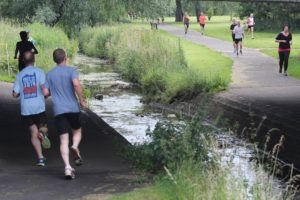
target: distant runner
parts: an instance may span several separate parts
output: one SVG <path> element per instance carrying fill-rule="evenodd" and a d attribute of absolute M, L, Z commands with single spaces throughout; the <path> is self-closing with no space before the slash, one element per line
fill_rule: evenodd
<path fill-rule="evenodd" d="M 242 41 L 244 37 L 244 29 L 241 25 L 240 21 L 237 21 L 237 25 L 234 27 L 233 32 L 235 35 L 235 40 L 236 50 L 236 54 L 238 57 L 239 53 L 242 54 Z"/>
<path fill-rule="evenodd" d="M 190 17 L 186 11 L 183 17 L 183 21 L 185 29 L 185 34 L 187 34 L 189 27 Z"/>
<path fill-rule="evenodd" d="M 25 31 L 21 31 L 20 34 L 21 41 L 16 43 L 15 55 L 14 57 L 16 60 L 19 52 L 18 63 L 18 67 L 20 72 L 24 67 L 25 69 L 25 65 L 23 61 L 23 56 L 25 52 L 29 51 L 35 53 L 33 54 L 38 54 L 38 52 L 36 48 L 35 47 L 32 42 L 28 41 L 28 33 Z"/>
<path fill-rule="evenodd" d="M 45 76 L 44 72 L 40 69 L 34 66 L 35 58 L 33 52 L 25 52 L 23 56 L 23 61 L 26 66 L 17 76 L 13 88 L 13 97 L 20 97 L 21 107 L 21 115 L 23 120 L 29 128 L 31 135 L 31 142 L 35 150 L 38 159 L 36 163 L 37 166 L 45 166 L 45 162 L 46 160 L 43 154 L 41 145 L 46 148 L 50 148 L 50 142 L 47 136 L 47 121 L 45 111 L 45 99 L 43 94 L 43 90 L 45 86 Z"/>
<path fill-rule="evenodd" d="M 251 13 L 247 20 L 248 30 L 249 35 L 251 32 L 251 36 L 253 40 L 254 38 L 254 27 L 255 25 L 253 13 Z"/>
<path fill-rule="evenodd" d="M 201 12 L 199 17 L 199 21 L 201 30 L 201 35 L 205 34 L 204 33 L 204 30 L 206 22 L 206 17 L 203 12 Z"/>
<path fill-rule="evenodd" d="M 276 38 L 276 42 L 279 43 L 279 49 L 278 47 L 279 57 L 279 72 L 281 75 L 283 66 L 284 64 L 284 76 L 288 76 L 287 72 L 288 68 L 288 64 L 290 52 L 291 51 L 292 39 L 292 35 L 289 31 L 289 27 L 286 25 L 285 25 L 282 32 L 278 34 L 278 35 Z"/>
<path fill-rule="evenodd" d="M 82 132 L 80 118 L 80 106 L 85 109 L 86 105 L 84 101 L 82 89 L 80 84 L 78 71 L 73 67 L 67 66 L 67 55 L 63 49 L 56 49 L 53 53 L 53 59 L 57 66 L 52 69 L 47 75 L 46 87 L 48 91 L 46 94 L 52 96 L 53 105 L 55 120 L 56 127 L 60 138 L 60 149 L 61 155 L 65 165 L 65 179 L 75 179 L 75 171 L 72 167 L 69 160 L 69 130 L 72 129 L 72 139 L 73 143 L 71 147 L 71 151 L 74 159 L 75 165 L 79 166 L 83 164 L 79 149 L 79 145 L 81 141 L 82 136 Z"/>
<path fill-rule="evenodd" d="M 230 27 L 232 38 L 234 50 L 234 53 L 236 53 L 236 48 L 235 35 L 233 31 L 235 27 L 237 24 L 236 25 L 236 21 L 237 20 L 233 19 L 232 24 L 231 23 Z"/>

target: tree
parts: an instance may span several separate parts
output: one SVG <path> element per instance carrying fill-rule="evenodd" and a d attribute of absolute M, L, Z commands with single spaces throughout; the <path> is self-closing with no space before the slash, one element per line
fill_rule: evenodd
<path fill-rule="evenodd" d="M 178 22 L 182 22 L 183 18 L 183 12 L 182 7 L 181 0 L 176 0 L 176 17 L 175 21 Z"/>

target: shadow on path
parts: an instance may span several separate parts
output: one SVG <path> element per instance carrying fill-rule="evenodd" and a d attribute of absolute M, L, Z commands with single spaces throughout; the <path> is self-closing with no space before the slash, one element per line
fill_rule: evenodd
<path fill-rule="evenodd" d="M 53 145 L 51 149 L 44 152 L 47 159 L 47 166 L 43 168 L 39 168 L 35 166 L 36 158 L 30 142 L 30 138 L 27 129 L 21 121 L 19 114 L 19 100 L 14 100 L 11 96 L 11 84 L 0 83 L 0 128 L 1 132 L 0 141 L 0 200 L 33 200 L 37 199 L 50 200 L 57 200 L 78 199 L 87 194 L 99 193 L 102 194 L 111 194 L 129 191 L 136 187 L 136 176 L 137 176 L 117 153 L 115 140 L 122 144 L 127 144 L 126 140 L 93 113 L 88 112 L 83 115 L 83 140 L 80 147 L 84 162 L 83 166 L 76 168 L 76 179 L 72 181 L 66 181 L 63 176 L 64 168 L 59 152 L 58 141 L 58 136 L 55 132 L 51 115 L 48 112 L 50 129 L 49 134 Z M 50 109 L 48 104 L 48 111 Z"/>

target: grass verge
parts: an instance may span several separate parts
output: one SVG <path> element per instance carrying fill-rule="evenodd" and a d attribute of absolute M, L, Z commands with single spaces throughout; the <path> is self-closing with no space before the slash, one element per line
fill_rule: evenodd
<path fill-rule="evenodd" d="M 277 59 L 278 57 L 277 49 L 278 45 L 275 41 L 275 38 L 281 30 L 269 32 L 255 32 L 255 39 L 251 39 L 250 35 L 246 34 L 246 37 L 243 42 L 244 46 L 251 48 L 255 48 L 260 50 L 262 52 Z M 205 28 L 205 35 L 208 36 L 231 42 L 231 33 L 229 29 L 230 24 L 231 24 L 229 16 L 214 16 L 211 21 L 208 21 Z M 300 61 L 299 62 L 300 54 L 300 33 L 291 31 L 293 34 L 293 43 L 291 56 L 289 66 L 289 74 L 295 78 L 300 79 L 300 67 L 299 69 Z M 190 28 L 196 31 L 200 31 L 200 27 L 193 16 Z M 172 24 L 172 23 L 177 26 L 183 27 L 182 23 L 174 23 L 172 18 L 167 20 Z"/>

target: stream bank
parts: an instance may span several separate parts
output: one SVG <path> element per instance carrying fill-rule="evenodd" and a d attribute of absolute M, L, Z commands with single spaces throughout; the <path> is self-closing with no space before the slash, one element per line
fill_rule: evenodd
<path fill-rule="evenodd" d="M 167 117 L 174 117 L 174 115 L 168 115 L 168 113 L 176 113 L 180 110 L 179 114 L 183 116 L 190 116 L 197 111 L 197 104 L 181 103 L 181 109 L 175 106 L 170 109 L 166 109 L 166 107 L 159 104 L 149 104 L 156 109 L 149 109 L 148 105 L 144 105 L 141 101 L 142 97 L 139 91 L 134 89 L 130 83 L 125 82 L 117 72 L 105 61 L 95 58 L 91 58 L 80 54 L 76 57 L 75 61 L 81 72 L 81 80 L 86 87 L 96 89 L 101 98 L 99 100 L 94 97 L 89 101 L 90 109 L 94 112 L 117 131 L 132 144 L 147 142 L 146 132 L 154 129 L 157 122 L 161 120 L 172 120 Z M 222 157 L 222 165 L 230 166 L 230 172 L 232 176 L 240 178 L 247 182 L 250 191 L 252 185 L 260 179 L 263 173 L 266 177 L 268 173 L 261 169 L 259 171 L 252 160 L 255 155 L 255 151 L 246 143 L 234 136 L 225 132 L 221 133 L 218 140 L 223 144 L 220 150 Z M 280 188 L 282 183 L 278 180 L 274 180 L 276 187 Z M 249 191 L 249 199 L 252 199 Z"/>

